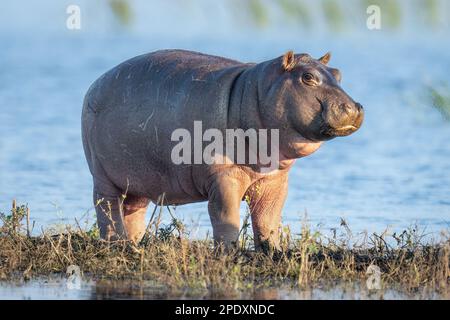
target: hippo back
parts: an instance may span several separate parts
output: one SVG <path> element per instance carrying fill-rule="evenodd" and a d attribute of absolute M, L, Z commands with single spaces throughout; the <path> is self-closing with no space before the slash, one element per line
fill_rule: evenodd
<path fill-rule="evenodd" d="M 106 108 L 110 108 L 118 105 L 123 106 L 130 106 L 136 103 L 142 104 L 143 97 L 149 100 L 158 101 L 162 100 L 167 104 L 171 90 L 175 85 L 188 91 L 193 83 L 200 82 L 206 82 L 212 80 L 211 75 L 220 75 L 220 71 L 233 67 L 246 65 L 241 62 L 221 57 L 183 50 L 161 50 L 154 52 L 137 56 L 118 65 L 105 73 L 92 84 L 86 95 L 91 109 L 97 113 L 101 112 Z M 139 101 L 133 101 L 137 96 Z M 181 94 L 180 90 L 174 94 Z"/>

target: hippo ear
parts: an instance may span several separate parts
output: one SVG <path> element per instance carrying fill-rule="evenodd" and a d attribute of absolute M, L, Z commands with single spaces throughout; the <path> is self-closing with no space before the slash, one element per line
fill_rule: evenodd
<path fill-rule="evenodd" d="M 282 65 L 284 70 L 286 71 L 290 71 L 294 68 L 296 64 L 294 52 L 293 51 L 289 51 L 285 53 L 282 59 Z"/>
<path fill-rule="evenodd" d="M 325 54 L 325 55 L 318 59 L 322 64 L 327 65 L 331 58 L 331 53 L 329 52 Z"/>

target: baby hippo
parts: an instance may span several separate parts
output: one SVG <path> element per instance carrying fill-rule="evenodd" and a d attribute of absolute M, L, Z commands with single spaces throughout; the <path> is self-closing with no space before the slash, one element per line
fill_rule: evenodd
<path fill-rule="evenodd" d="M 330 59 L 329 53 L 316 60 L 306 54 L 295 54 L 291 51 L 275 59 L 259 63 L 243 63 L 221 57 L 181 50 L 164 50 L 138 56 L 124 62 L 107 72 L 92 84 L 85 97 L 82 114 L 82 135 L 85 154 L 93 179 L 93 196 L 101 237 L 108 240 L 127 239 L 139 242 L 145 232 L 145 213 L 150 202 L 162 205 L 178 205 L 202 201 L 207 201 L 215 242 L 230 246 L 237 240 L 240 228 L 240 203 L 246 199 L 250 209 L 256 249 L 278 248 L 281 213 L 288 191 L 288 174 L 296 159 L 310 155 L 318 149 L 323 142 L 339 136 L 347 136 L 359 129 L 363 121 L 363 107 L 340 88 L 341 74 L 339 70 L 327 66 Z"/>

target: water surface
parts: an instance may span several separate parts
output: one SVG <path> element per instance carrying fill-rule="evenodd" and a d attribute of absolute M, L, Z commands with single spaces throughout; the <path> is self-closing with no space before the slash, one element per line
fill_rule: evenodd
<path fill-rule="evenodd" d="M 66 279 L 55 276 L 44 279 L 37 279 L 26 282 L 0 282 L 0 300 L 10 299 L 45 300 L 75 299 L 79 300 L 134 299 L 142 300 L 147 299 L 246 299 L 269 300 L 340 300 L 344 299 L 361 300 L 380 300 L 385 299 L 394 300 L 417 299 L 448 299 L 447 295 L 422 290 L 412 293 L 407 293 L 391 288 L 384 288 L 380 290 L 368 290 L 363 283 L 345 284 L 330 284 L 304 288 L 288 286 L 282 286 L 275 288 L 267 288 L 230 292 L 216 292 L 209 290 L 200 291 L 186 290 L 171 290 L 149 281 L 105 280 L 90 280 L 82 281 L 79 287 L 68 287 Z"/>
<path fill-rule="evenodd" d="M 328 51 L 333 51 L 331 66 L 340 68 L 343 74 L 343 86 L 351 96 L 365 106 L 365 121 L 361 130 L 349 137 L 336 139 L 327 143 L 313 155 L 297 161 L 290 175 L 289 195 L 284 209 L 283 222 L 298 232 L 301 218 L 307 213 L 312 224 L 325 231 L 338 226 L 342 216 L 355 232 L 379 232 L 385 229 L 400 230 L 415 224 L 433 233 L 448 228 L 450 219 L 450 124 L 432 106 L 425 87 L 450 84 L 450 42 L 445 33 L 422 29 L 420 23 L 407 22 L 405 30 L 373 32 L 365 31 L 364 16 L 355 21 L 363 31 L 352 33 L 323 32 L 327 27 L 325 20 L 316 21 L 317 28 L 305 30 L 290 28 L 272 28 L 256 30 L 231 23 L 230 16 L 223 13 L 225 5 L 202 20 L 193 6 L 174 10 L 167 23 L 155 17 L 169 9 L 161 2 L 137 2 L 142 10 L 136 10 L 136 27 L 122 28 L 109 22 L 105 7 L 98 16 L 92 14 L 93 5 L 80 1 L 87 22 L 79 33 L 65 29 L 65 6 L 42 2 L 42 6 L 33 7 L 39 14 L 26 16 L 17 5 L 10 4 L 4 8 L 0 32 L 0 164 L 0 211 L 8 211 L 12 199 L 28 204 L 38 233 L 41 227 L 57 223 L 72 223 L 86 214 L 93 218 L 91 198 L 92 181 L 85 161 L 81 142 L 80 117 L 83 96 L 90 84 L 104 72 L 126 59 L 139 54 L 165 48 L 182 48 L 220 55 L 244 61 L 256 62 L 274 58 L 291 49 L 318 57 Z M 175 213 L 194 228 L 193 236 L 202 236 L 211 230 L 206 203 L 180 206 Z M 153 20 L 145 19 L 146 10 L 150 12 Z M 190 19 L 183 12 L 191 13 L 197 20 Z M 205 21 L 211 22 L 211 28 L 204 28 Z"/>

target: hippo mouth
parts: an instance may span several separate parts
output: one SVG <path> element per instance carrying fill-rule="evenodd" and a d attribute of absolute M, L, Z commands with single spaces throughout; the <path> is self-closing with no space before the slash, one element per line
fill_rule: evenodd
<path fill-rule="evenodd" d="M 336 128 L 334 128 L 326 124 L 324 124 L 324 125 L 320 132 L 322 135 L 328 138 L 338 137 L 342 137 L 347 136 L 353 133 L 359 129 L 357 126 L 353 125 L 346 125 L 342 127 Z"/>
<path fill-rule="evenodd" d="M 325 120 L 324 111 L 325 107 L 323 102 L 319 98 L 318 100 L 321 106 L 322 111 L 321 113 L 322 117 L 322 121 L 320 132 L 321 135 L 327 138 L 342 137 L 347 136 L 353 133 L 359 129 L 361 125 L 362 121 L 362 115 L 358 114 L 353 120 L 353 124 L 347 124 L 337 127 L 333 126 Z"/>
<path fill-rule="evenodd" d="M 359 128 L 353 125 L 347 125 L 339 128 L 331 128 L 325 131 L 324 133 L 325 135 L 338 136 L 346 136 L 351 134 L 357 130 Z"/>

